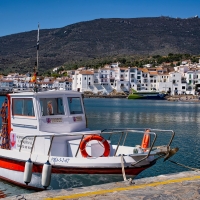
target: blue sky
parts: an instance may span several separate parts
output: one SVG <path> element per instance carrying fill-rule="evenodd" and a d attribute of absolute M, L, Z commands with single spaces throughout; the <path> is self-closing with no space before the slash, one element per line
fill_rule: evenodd
<path fill-rule="evenodd" d="M 197 15 L 200 17 L 200 0 L 0 0 L 0 37 L 7 35 L 34 30 L 37 30 L 37 24 L 40 23 L 40 29 L 60 28 L 77 22 L 87 21 L 102 18 L 128 18 L 151 17 L 167 16 L 172 17 L 188 18 Z"/>

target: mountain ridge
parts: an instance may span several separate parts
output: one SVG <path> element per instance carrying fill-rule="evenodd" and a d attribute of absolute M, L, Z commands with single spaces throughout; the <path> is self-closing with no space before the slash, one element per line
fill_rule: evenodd
<path fill-rule="evenodd" d="M 200 19 L 197 17 L 185 19 L 165 17 L 149 17 L 147 18 L 121 18 L 97 19 L 73 24 L 60 28 L 44 29 L 40 30 L 39 70 L 43 71 L 48 70 L 66 63 L 75 63 L 84 60 L 90 60 L 98 58 L 109 57 L 143 55 L 166 55 L 170 53 L 186 53 L 196 55 L 200 53 L 200 46 L 198 45 L 200 42 Z M 6 36 L 0 37 L 0 72 L 10 71 L 21 72 L 31 71 L 34 66 L 36 59 L 37 30 L 32 30 L 32 31 L 14 34 Z"/>

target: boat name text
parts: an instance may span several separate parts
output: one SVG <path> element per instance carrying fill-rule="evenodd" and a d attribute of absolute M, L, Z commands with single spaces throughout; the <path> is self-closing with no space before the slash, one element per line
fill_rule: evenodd
<path fill-rule="evenodd" d="M 64 158 L 58 157 L 54 158 L 55 157 L 51 158 L 51 162 L 55 162 L 53 163 L 57 162 L 68 163 L 70 159 L 68 158 Z"/>

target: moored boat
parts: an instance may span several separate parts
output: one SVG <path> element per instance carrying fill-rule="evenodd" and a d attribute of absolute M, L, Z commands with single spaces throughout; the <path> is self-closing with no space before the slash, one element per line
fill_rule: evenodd
<path fill-rule="evenodd" d="M 52 177 L 58 174 L 77 175 L 75 176 L 88 175 L 88 180 L 92 176 L 96 175 L 105 176 L 120 176 L 125 179 L 130 177 L 133 178 L 141 172 L 155 164 L 158 158 L 163 157 L 167 158 L 171 150 L 170 146 L 175 134 L 172 130 L 161 130 L 146 128 L 141 129 L 134 128 L 118 129 L 90 130 L 87 126 L 86 116 L 82 94 L 80 92 L 66 91 L 47 91 L 45 92 L 33 92 L 10 94 L 7 95 L 7 101 L 4 102 L 1 112 L 2 118 L 2 129 L 0 145 L 1 145 L 0 154 L 0 178 L 24 187 L 35 188 L 45 188 L 49 186 L 54 187 L 52 182 L 50 181 Z M 155 146 L 155 142 L 157 138 L 157 132 L 161 132 L 171 135 L 170 139 L 162 146 Z M 137 146 L 134 141 L 130 141 L 129 137 L 134 138 L 141 136 L 141 140 Z"/>
<path fill-rule="evenodd" d="M 134 92 L 131 94 L 129 94 L 128 99 L 151 99 L 160 100 L 164 100 L 166 96 L 166 94 L 158 92 L 152 91 L 149 92 L 147 91 L 142 92 L 138 91 L 139 92 Z"/>

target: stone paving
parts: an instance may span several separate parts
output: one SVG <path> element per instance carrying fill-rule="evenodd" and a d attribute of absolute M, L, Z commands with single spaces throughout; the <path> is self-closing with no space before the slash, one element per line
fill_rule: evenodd
<path fill-rule="evenodd" d="M 88 200 L 150 200 L 200 200 L 200 171 L 188 171 L 175 174 L 162 175 L 155 177 L 146 178 L 123 182 L 118 182 L 87 187 L 75 188 L 66 189 L 58 190 L 52 190 L 23 195 L 4 198 L 6 200 L 43 200 L 59 200 L 69 199 Z"/>

